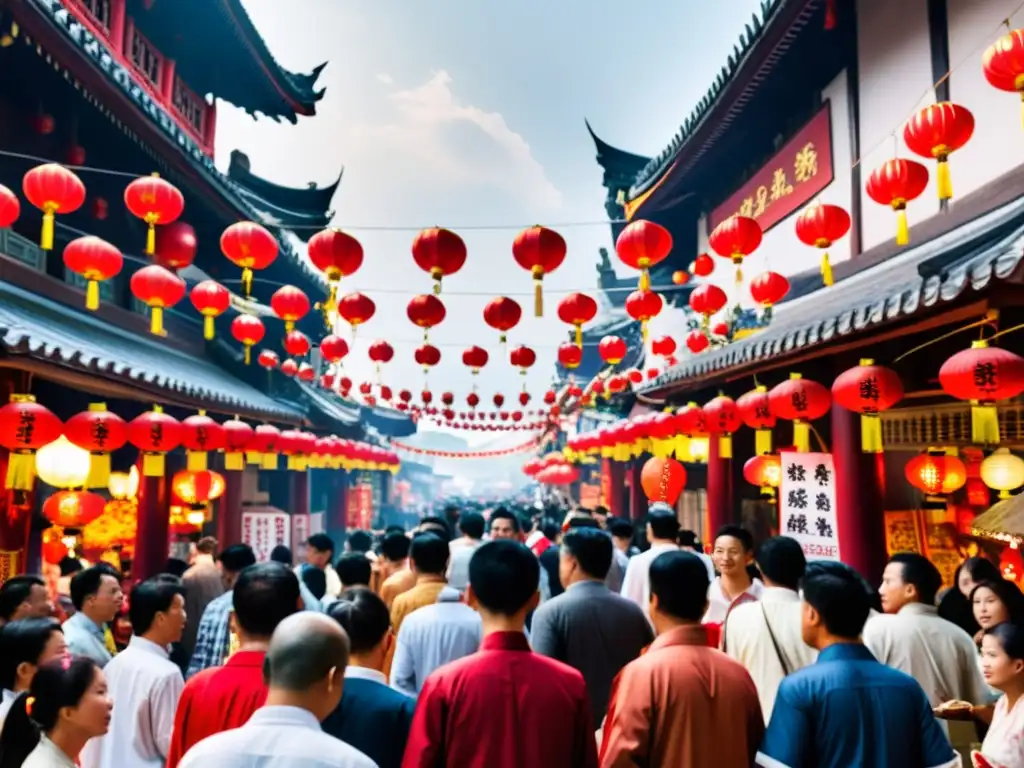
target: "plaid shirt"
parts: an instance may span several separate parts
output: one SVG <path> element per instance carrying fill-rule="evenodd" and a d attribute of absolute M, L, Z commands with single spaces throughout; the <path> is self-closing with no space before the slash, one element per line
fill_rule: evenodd
<path fill-rule="evenodd" d="M 230 638 L 229 617 L 233 608 L 232 591 L 228 591 L 210 602 L 204 610 L 198 629 L 195 647 L 185 678 L 190 678 L 204 669 L 223 665 L 229 653 Z"/>

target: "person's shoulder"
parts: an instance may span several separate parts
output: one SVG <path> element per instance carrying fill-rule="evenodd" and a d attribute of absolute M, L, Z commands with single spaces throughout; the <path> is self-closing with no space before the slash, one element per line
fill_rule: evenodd
<path fill-rule="evenodd" d="M 179 764 L 179 768 L 187 768 L 191 766 L 203 766 L 216 763 L 203 763 L 201 759 L 219 755 L 232 755 L 238 752 L 241 746 L 248 738 L 243 726 L 219 732 L 202 739 L 190 748 Z"/>
<path fill-rule="evenodd" d="M 414 700 L 405 694 L 377 681 L 354 678 L 345 679 L 343 696 L 349 699 L 349 703 L 353 705 L 363 703 L 379 708 L 393 710 L 403 709 L 407 706 L 414 704 Z"/>
<path fill-rule="evenodd" d="M 527 655 L 526 666 L 535 668 L 540 673 L 552 679 L 556 679 L 569 684 L 581 686 L 585 689 L 585 682 L 581 673 L 575 668 L 563 662 L 538 653 L 531 652 Z"/>

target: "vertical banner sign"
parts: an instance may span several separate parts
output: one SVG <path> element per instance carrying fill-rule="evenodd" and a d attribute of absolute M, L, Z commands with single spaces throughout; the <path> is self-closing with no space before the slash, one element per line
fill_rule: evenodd
<path fill-rule="evenodd" d="M 373 517 L 373 489 L 370 484 L 360 483 L 349 487 L 346 510 L 346 523 L 348 531 L 357 530 L 369 530 L 371 526 Z"/>
<path fill-rule="evenodd" d="M 309 522 L 308 535 L 311 535 L 325 532 L 325 512 L 318 512 L 309 514 Z"/>
<path fill-rule="evenodd" d="M 289 546 L 291 539 L 290 534 L 291 528 L 288 514 L 281 512 L 243 512 L 242 519 L 242 541 L 252 547 L 258 562 L 265 562 L 269 560 L 271 551 L 278 545 Z"/>
<path fill-rule="evenodd" d="M 840 559 L 838 532 L 836 520 L 835 472 L 832 454 L 823 453 L 801 453 L 786 451 L 781 454 L 782 472 L 779 500 L 779 515 L 780 533 L 793 538 L 801 544 L 808 559 Z"/>
<path fill-rule="evenodd" d="M 306 514 L 290 514 L 291 530 L 291 539 L 295 544 L 296 547 L 305 542 L 311 534 L 311 526 L 310 515 Z"/>

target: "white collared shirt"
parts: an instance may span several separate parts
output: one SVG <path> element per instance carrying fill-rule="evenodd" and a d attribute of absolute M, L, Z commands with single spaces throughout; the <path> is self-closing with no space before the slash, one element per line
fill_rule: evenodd
<path fill-rule="evenodd" d="M 41 734 L 39 742 L 23 763 L 21 768 L 77 768 L 75 762 L 71 759 L 44 734 Z"/>
<path fill-rule="evenodd" d="M 3 689 L 0 692 L 0 730 L 10 709 L 18 694 L 13 691 L 7 689 Z"/>
<path fill-rule="evenodd" d="M 179 764 L 179 768 L 286 768 L 376 768 L 376 764 L 362 752 L 334 737 L 323 732 L 315 716 L 307 710 L 288 706 L 264 706 L 256 711 L 244 726 L 208 737 L 191 748 Z"/>
<path fill-rule="evenodd" d="M 731 600 L 724 593 L 721 586 L 721 577 L 717 577 L 711 580 L 708 591 L 708 608 L 701 623 L 712 624 L 723 624 L 730 612 L 730 606 L 742 596 L 738 595 Z M 754 579 L 749 587 L 742 594 L 751 596 L 756 600 L 760 600 L 765 587 L 760 579 Z"/>
<path fill-rule="evenodd" d="M 361 679 L 379 683 L 387 686 L 387 677 L 379 670 L 349 664 L 345 669 L 344 678 Z"/>
<path fill-rule="evenodd" d="M 170 660 L 166 649 L 145 638 L 134 635 L 125 650 L 118 654 L 104 669 L 110 696 L 114 703 L 111 722 L 107 734 L 90 740 L 80 755 L 80 768 L 163 768 L 168 754 L 176 710 L 184 685 L 180 668 Z"/>
<path fill-rule="evenodd" d="M 62 628 L 69 653 L 74 656 L 90 658 L 102 668 L 110 662 L 112 656 L 106 646 L 104 628 L 93 621 L 84 613 L 79 611 L 64 621 Z"/>
<path fill-rule="evenodd" d="M 621 594 L 635 603 L 639 606 L 649 621 L 650 583 L 649 574 L 650 566 L 654 559 L 663 553 L 680 550 L 676 544 L 654 544 L 646 551 L 630 558 L 622 584 Z"/>

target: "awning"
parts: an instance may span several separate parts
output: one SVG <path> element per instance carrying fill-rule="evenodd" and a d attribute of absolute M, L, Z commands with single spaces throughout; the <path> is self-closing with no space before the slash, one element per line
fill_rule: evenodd
<path fill-rule="evenodd" d="M 1024 541 L 1024 495 L 1018 495 L 998 502 L 985 512 L 977 516 L 971 523 L 971 534 L 979 537 L 999 540 L 1007 542 L 1014 541 Z"/>
<path fill-rule="evenodd" d="M 75 310 L 8 284 L 0 284 L 0 361 L 4 358 L 56 381 L 74 380 L 73 386 L 81 390 L 128 399 L 203 408 L 222 413 L 300 423 L 303 415 L 300 410 L 275 400 L 206 359 L 191 355 L 154 338 L 131 333 L 89 314 Z"/>
<path fill-rule="evenodd" d="M 1016 270 L 1024 256 L 1024 199 L 1018 199 L 953 230 L 834 284 L 775 307 L 771 325 L 765 330 L 715 350 L 690 357 L 644 386 L 642 392 L 651 393 L 678 382 L 693 380 L 697 389 L 703 380 L 719 377 L 730 371 L 765 360 L 833 342 L 924 311 L 939 304 L 955 300 L 968 291 L 982 291 L 994 280 L 1006 279 Z"/>

